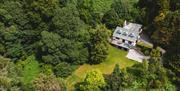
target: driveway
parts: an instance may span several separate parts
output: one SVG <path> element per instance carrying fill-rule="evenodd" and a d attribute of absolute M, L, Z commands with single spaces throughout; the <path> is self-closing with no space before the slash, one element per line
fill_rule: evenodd
<path fill-rule="evenodd" d="M 145 56 L 141 53 L 134 49 L 130 49 L 126 57 L 129 59 L 139 62 L 143 62 L 143 60 L 148 59 L 150 58 L 146 56 Z"/>

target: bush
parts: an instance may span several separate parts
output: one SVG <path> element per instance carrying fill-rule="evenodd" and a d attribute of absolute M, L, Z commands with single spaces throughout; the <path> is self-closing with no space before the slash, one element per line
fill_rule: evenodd
<path fill-rule="evenodd" d="M 139 48 L 140 50 L 145 56 L 149 56 L 152 49 L 152 47 L 151 46 L 140 43 L 138 43 L 137 46 L 138 50 Z"/>
<path fill-rule="evenodd" d="M 53 73 L 52 66 L 47 64 L 42 64 L 41 71 L 43 73 L 46 75 L 52 75 Z"/>
<path fill-rule="evenodd" d="M 63 78 L 68 76 L 72 74 L 72 73 L 76 68 L 76 66 L 68 64 L 69 63 L 63 62 L 61 63 L 60 63 L 54 67 L 54 71 L 55 75 L 59 77 L 63 77 Z"/>

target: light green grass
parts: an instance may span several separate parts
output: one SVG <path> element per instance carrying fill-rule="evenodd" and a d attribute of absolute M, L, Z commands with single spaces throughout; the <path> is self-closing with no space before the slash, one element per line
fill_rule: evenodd
<path fill-rule="evenodd" d="M 142 46 L 147 48 L 151 48 L 149 49 L 153 48 L 153 45 L 142 42 L 138 42 L 137 45 Z"/>
<path fill-rule="evenodd" d="M 25 62 L 24 66 L 22 70 L 23 70 L 22 73 L 22 81 L 26 84 L 31 83 L 33 79 L 37 77 L 40 72 L 40 70 L 39 63 L 36 61 L 34 56 L 31 56 L 27 58 L 24 62 Z"/>
<path fill-rule="evenodd" d="M 110 45 L 109 48 L 109 54 L 105 62 L 102 63 L 97 65 L 93 65 L 85 64 L 81 66 L 70 76 L 66 79 L 68 85 L 68 89 L 72 89 L 73 88 L 73 84 L 74 84 L 83 80 L 87 72 L 88 71 L 89 71 L 93 69 L 97 69 L 101 70 L 103 74 L 110 74 L 113 70 L 115 65 L 118 64 L 120 65 L 120 68 L 130 67 L 131 66 L 137 62 L 130 60 L 126 58 L 127 52 L 128 51 L 121 50 L 117 48 Z"/>

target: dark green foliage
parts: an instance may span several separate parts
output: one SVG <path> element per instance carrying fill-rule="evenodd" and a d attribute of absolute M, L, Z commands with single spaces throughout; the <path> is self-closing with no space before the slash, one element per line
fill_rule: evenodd
<path fill-rule="evenodd" d="M 112 74 L 110 75 L 105 75 L 105 80 L 107 84 L 105 88 L 104 87 L 104 91 L 120 91 L 122 88 L 122 82 L 121 75 L 121 71 L 118 64 L 117 63 Z"/>
<path fill-rule="evenodd" d="M 103 88 L 103 91 L 120 91 L 121 88 L 122 90 L 121 82 L 122 84 L 120 77 L 113 75 L 106 76 L 105 74 L 105 80 L 107 84 L 105 88 Z"/>
<path fill-rule="evenodd" d="M 140 21 L 141 17 L 140 19 L 140 13 L 139 15 L 140 11 L 139 12 L 138 8 L 136 8 L 136 2 L 134 1 L 117 0 L 113 0 L 113 2 L 111 6 L 111 10 L 107 11 L 104 15 L 102 19 L 102 23 L 106 24 L 107 27 L 111 29 L 113 29 L 117 27 L 118 26 L 122 26 L 124 21 L 127 20 L 132 22 L 139 21 Z"/>
<path fill-rule="evenodd" d="M 103 16 L 105 12 L 109 10 L 111 5 L 113 1 L 114 0 L 105 0 L 107 1 L 101 0 L 76 0 L 78 1 L 77 5 L 79 10 L 80 16 L 81 19 L 86 23 L 90 25 L 95 26 L 101 22 L 102 16 Z"/>
<path fill-rule="evenodd" d="M 121 72 L 119 64 L 116 64 L 112 74 L 115 75 L 120 76 L 121 74 Z"/>
<path fill-rule="evenodd" d="M 17 59 L 24 55 L 23 52 L 24 54 L 23 48 L 21 44 L 19 39 L 20 33 L 15 26 L 11 26 L 6 28 L 4 24 L 2 23 L 0 23 L 0 33 L 1 37 L 0 35 L 1 39 L 0 37 L 1 42 L 0 42 L 2 45 L 2 51 L 5 51 L 0 55 L 3 55 L 7 57 L 11 57 L 15 59 Z"/>
<path fill-rule="evenodd" d="M 60 60 L 57 61 L 65 61 L 70 63 L 81 64 L 87 62 L 88 55 L 88 51 L 86 46 L 84 45 L 88 42 L 89 36 L 89 34 L 87 30 L 87 26 L 85 25 L 83 21 L 80 20 L 78 11 L 77 10 L 75 6 L 71 4 L 70 4 L 65 7 L 61 9 L 57 9 L 54 18 L 52 19 L 53 21 L 53 25 L 55 28 L 55 32 L 61 36 L 61 43 L 58 43 L 58 44 L 60 47 L 59 52 L 62 52 L 56 54 L 60 55 Z"/>
<path fill-rule="evenodd" d="M 64 6 L 63 7 L 67 5 L 69 0 L 59 0 L 60 6 Z"/>
<path fill-rule="evenodd" d="M 96 17 L 94 17 L 95 19 L 93 19 L 93 14 L 94 15 L 95 15 L 92 9 L 93 8 L 89 8 L 92 7 L 92 0 L 78 0 L 79 3 L 77 3 L 78 5 L 77 6 L 79 10 L 80 16 L 81 19 L 86 23 L 91 25 L 95 25 L 96 24 L 96 20 L 95 22 L 96 18 Z M 90 3 L 87 3 L 88 2 Z"/>
<path fill-rule="evenodd" d="M 165 69 L 162 65 L 160 60 L 158 58 L 154 59 L 156 58 L 152 58 L 148 61 L 150 62 L 148 64 L 146 60 L 143 64 L 144 65 L 138 64 L 136 65 L 131 68 L 128 69 L 128 70 L 132 75 L 133 73 L 133 76 L 135 80 L 133 83 L 134 86 L 132 87 L 136 87 L 140 89 L 146 88 L 151 89 L 166 89 L 166 85 L 169 81 L 168 82 L 167 74 Z"/>
<path fill-rule="evenodd" d="M 155 19 L 155 23 L 154 25 L 156 29 L 153 34 L 152 36 L 154 43 L 159 44 L 157 45 L 161 45 L 165 47 L 166 47 L 171 43 L 169 43 L 171 40 L 173 36 L 173 33 L 177 30 L 178 24 L 179 20 L 180 22 L 179 16 L 180 14 L 177 12 L 170 12 L 166 15 L 165 13 L 161 13 L 161 15 L 157 16 Z"/>
<path fill-rule="evenodd" d="M 57 34 L 56 33 L 52 33 L 45 31 L 44 31 L 40 34 L 42 35 L 42 39 L 40 43 L 40 46 L 42 46 L 39 53 L 43 53 L 41 54 L 42 56 L 42 60 L 46 63 L 54 64 L 59 63 L 57 62 L 61 60 L 55 58 L 55 54 L 54 56 L 52 56 L 53 54 L 51 53 L 57 54 L 59 53 L 55 53 L 56 51 L 59 52 L 60 42 L 61 37 Z"/>
<path fill-rule="evenodd" d="M 71 66 L 70 64 L 63 62 L 58 64 L 54 67 L 54 72 L 56 76 L 65 78 L 66 77 L 72 74 L 72 71 L 73 73 L 76 67 L 75 66 Z"/>
<path fill-rule="evenodd" d="M 147 25 L 147 30 L 148 30 L 150 35 L 152 35 L 151 38 L 152 38 L 154 43 L 155 43 L 155 46 L 159 45 L 166 49 L 166 54 L 164 58 L 163 63 L 165 66 L 166 67 L 170 69 L 176 74 L 177 78 L 174 76 L 173 81 L 175 81 L 177 85 L 178 83 L 178 77 L 179 79 L 178 73 L 179 73 L 177 69 L 179 69 L 180 68 L 176 65 L 179 65 L 179 61 L 178 52 L 177 52 L 179 48 L 178 42 L 178 38 L 179 38 L 177 34 L 179 33 L 177 33 L 179 30 L 179 20 L 180 22 L 179 15 L 179 0 L 148 0 L 150 1 L 144 0 L 140 0 L 138 5 L 144 12 L 145 10 L 144 14 L 145 18 L 143 19 L 145 20 L 144 24 Z"/>
<path fill-rule="evenodd" d="M 172 72 L 173 72 L 177 75 L 173 78 L 176 80 L 174 80 L 177 84 L 180 83 L 180 81 L 178 80 L 180 76 L 179 73 L 180 71 L 179 70 L 180 66 L 179 68 L 180 62 L 180 47 L 179 49 L 180 43 L 180 37 L 179 39 L 180 34 L 180 30 L 178 29 L 173 33 L 172 41 L 171 39 L 170 43 L 170 47 L 169 45 L 168 50 L 166 54 L 165 53 L 165 58 L 164 65 L 168 68 L 172 70 Z M 179 28 L 179 22 L 177 22 L 178 26 L 176 28 Z"/>
<path fill-rule="evenodd" d="M 109 75 L 105 75 L 105 80 L 107 84 L 105 88 L 103 88 L 103 91 L 124 91 L 129 90 L 129 88 L 136 90 L 141 90 L 146 89 L 151 90 L 149 89 L 164 90 L 175 90 L 175 88 L 170 82 L 168 78 L 167 71 L 163 66 L 161 60 L 160 56 L 159 55 L 160 52 L 158 50 L 156 51 L 155 49 L 150 53 L 153 54 L 151 58 L 147 61 L 143 61 L 143 63 L 134 65 L 134 66 L 127 68 L 127 73 L 125 69 L 121 70 L 120 69 L 118 65 L 116 65 L 113 72 Z"/>
<path fill-rule="evenodd" d="M 127 2 L 123 0 L 114 0 L 114 3 L 112 4 L 112 8 L 115 10 L 119 17 L 119 18 L 124 19 L 128 19 L 130 15 L 129 12 L 129 10 Z"/>
<path fill-rule="evenodd" d="M 47 18 L 51 16 L 52 16 L 53 12 L 53 10 L 57 7 L 58 3 L 58 0 L 27 0 L 26 3 L 29 7 L 32 11 L 33 10 L 38 13 L 42 15 L 44 15 L 42 16 Z"/>
<path fill-rule="evenodd" d="M 86 26 L 82 20 L 80 20 L 78 11 L 77 10 L 75 6 L 71 4 L 69 5 L 68 6 L 61 9 L 58 9 L 54 12 L 56 12 L 54 18 L 51 20 L 53 20 L 53 24 L 56 30 L 54 31 L 57 32 L 61 37 L 76 41 L 85 41 L 88 37 L 88 33 Z"/>
<path fill-rule="evenodd" d="M 90 35 L 91 37 L 89 47 L 90 45 L 90 50 L 89 48 L 90 54 L 90 62 L 88 63 L 94 64 L 98 64 L 104 61 L 105 61 L 106 58 L 108 54 L 108 46 L 109 30 L 103 25 L 99 25 L 95 28 L 97 29 L 91 29 L 90 31 Z"/>
<path fill-rule="evenodd" d="M 179 10 L 180 8 L 180 1 L 178 0 L 170 0 L 170 2 L 171 10 L 176 11 L 174 10 Z"/>
<path fill-rule="evenodd" d="M 116 65 L 113 72 L 109 75 L 105 75 L 105 80 L 107 84 L 105 88 L 103 88 L 103 90 L 108 91 L 121 91 L 122 90 L 123 91 L 125 87 L 126 88 L 132 86 L 133 78 L 125 71 L 127 70 L 122 69 L 124 70 L 120 70 L 119 65 Z"/>
<path fill-rule="evenodd" d="M 142 45 L 136 45 L 138 49 L 142 52 L 143 52 L 144 55 L 149 56 L 152 49 L 153 48 L 149 48 Z"/>
<path fill-rule="evenodd" d="M 42 39 L 40 43 L 40 48 L 39 53 L 42 53 L 38 55 L 42 55 L 42 59 L 45 63 L 49 63 L 54 65 L 59 63 L 60 62 L 64 61 L 67 62 L 77 64 L 86 62 L 88 54 L 87 56 L 87 49 L 85 48 L 83 48 L 82 44 L 79 42 L 71 42 L 70 40 L 61 38 L 57 33 L 47 32 L 48 31 L 44 31 L 40 34 L 42 35 Z"/>
<path fill-rule="evenodd" d="M 145 9 L 146 13 L 145 19 L 147 20 L 144 20 L 148 22 L 146 24 L 150 23 L 151 24 L 156 16 L 160 14 L 162 12 L 164 12 L 168 10 L 169 9 L 169 5 L 168 0 L 148 0 L 150 1 L 144 0 L 139 0 L 138 5 L 140 8 Z"/>
<path fill-rule="evenodd" d="M 106 24 L 107 27 L 111 29 L 111 28 L 115 28 L 119 23 L 119 17 L 115 10 L 113 9 L 109 11 L 103 16 L 102 22 Z"/>
<path fill-rule="evenodd" d="M 77 0 L 78 3 L 77 4 L 78 10 L 79 8 L 80 17 L 84 22 L 88 24 L 93 26 L 94 28 L 97 24 L 101 23 L 102 18 L 105 13 L 109 10 L 110 10 L 110 7 L 113 2 L 113 0 Z"/>

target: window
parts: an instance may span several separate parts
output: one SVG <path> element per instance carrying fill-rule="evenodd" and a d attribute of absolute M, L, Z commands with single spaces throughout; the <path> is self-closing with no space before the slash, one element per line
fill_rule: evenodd
<path fill-rule="evenodd" d="M 121 30 L 119 30 L 118 29 L 117 34 L 121 34 Z"/>
<path fill-rule="evenodd" d="M 119 39 L 121 38 L 116 37 L 116 39 L 120 40 Z"/>
<path fill-rule="evenodd" d="M 132 42 L 130 41 L 127 42 L 130 44 L 132 44 Z"/>
<path fill-rule="evenodd" d="M 125 41 L 123 38 L 122 40 L 123 44 Z"/>
<path fill-rule="evenodd" d="M 127 32 L 124 32 L 123 35 L 126 36 L 127 36 Z"/>
<path fill-rule="evenodd" d="M 135 37 L 134 33 L 130 33 L 132 34 L 128 34 L 130 35 L 128 36 L 132 38 Z"/>

